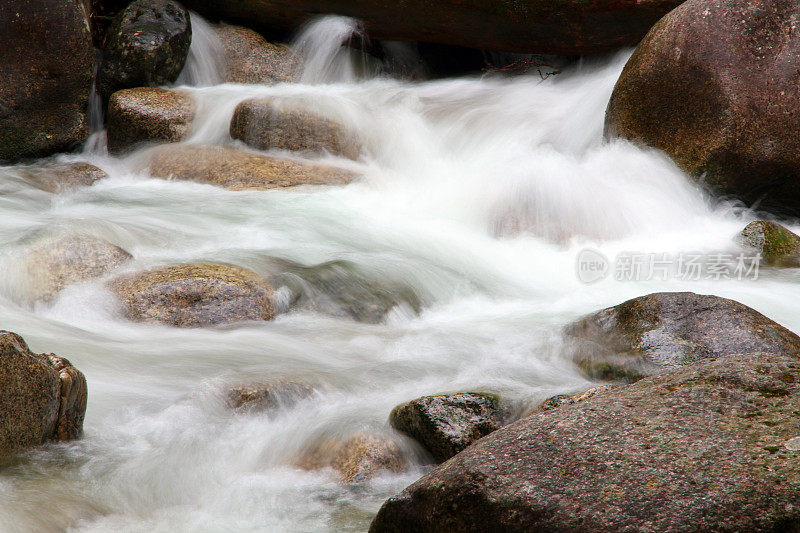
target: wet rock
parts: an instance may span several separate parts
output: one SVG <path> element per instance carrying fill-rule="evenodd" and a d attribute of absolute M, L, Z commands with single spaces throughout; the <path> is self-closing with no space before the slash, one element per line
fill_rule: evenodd
<path fill-rule="evenodd" d="M 634 140 L 663 150 L 685 170 L 721 193 L 737 197 L 749 204 L 758 203 L 759 207 L 800 214 L 800 139 L 793 133 L 800 128 L 800 100 L 797 93 L 796 56 L 786 51 L 800 48 L 800 34 L 793 30 L 799 2 L 783 0 L 773 2 L 690 0 L 683 3 L 656 24 L 631 57 L 616 85 L 606 114 L 606 134 Z"/>
<path fill-rule="evenodd" d="M 98 92 L 106 98 L 118 90 L 136 87 L 153 87 L 174 83 L 183 68 L 191 45 L 191 25 L 188 11 L 178 3 L 171 0 L 136 0 L 116 16 L 108 31 L 108 39 L 97 81 Z"/>
<path fill-rule="evenodd" d="M 800 522 L 800 510 L 795 501 L 800 488 L 800 466 L 795 445 L 800 435 L 800 362 L 793 356 L 769 354 L 741 354 L 683 368 L 604 393 L 582 402 L 531 416 L 496 431 L 437 468 L 384 504 L 369 530 L 373 533 L 400 531 L 763 531 L 792 531 Z"/>
<path fill-rule="evenodd" d="M 333 261 L 311 267 L 292 265 L 287 271 L 273 279 L 273 285 L 285 287 L 291 291 L 291 308 L 297 310 L 307 310 L 373 324 L 381 323 L 390 311 L 399 307 L 418 314 L 422 305 L 413 288 L 405 284 L 376 278 L 359 271 L 355 265 L 347 261 Z"/>
<path fill-rule="evenodd" d="M 92 83 L 94 57 L 88 22 L 84 13 L 77 3 L 58 0 L 3 0 L 0 4 L 0 63 L 3 67 L 0 79 L 0 160 L 12 160 L 45 155 L 75 148 L 88 138 L 87 106 Z"/>
<path fill-rule="evenodd" d="M 590 388 L 580 393 L 574 395 L 562 394 L 550 397 L 542 402 L 529 413 L 524 416 L 529 416 L 534 414 L 552 410 L 563 406 L 581 402 L 602 393 L 615 389 L 618 386 L 614 384 L 609 384 Z"/>
<path fill-rule="evenodd" d="M 256 412 L 272 411 L 281 408 L 291 407 L 299 401 L 314 395 L 314 388 L 306 383 L 289 380 L 280 380 L 264 384 L 256 383 L 232 387 L 227 393 L 227 404 L 236 411 Z"/>
<path fill-rule="evenodd" d="M 36 354 L 30 351 L 23 338 L 12 332 L 0 331 L 0 416 L 4 422 L 0 426 L 0 459 L 24 447 L 39 445 L 47 441 L 65 441 L 81 437 L 87 398 L 87 386 L 83 374 L 72 366 L 68 360 L 51 354 Z"/>
<path fill-rule="evenodd" d="M 390 414 L 390 422 L 392 427 L 418 441 L 424 448 L 428 450 L 437 462 L 442 462 L 462 451 L 479 439 L 497 430 L 508 421 L 508 414 L 502 411 L 498 397 L 489 394 L 469 393 L 452 394 L 422 397 L 395 407 Z"/>
<path fill-rule="evenodd" d="M 271 99 L 252 99 L 239 104 L 235 110 L 230 126 L 230 136 L 260 150 L 277 149 L 302 152 L 319 152 L 323 151 L 357 160 L 360 149 L 352 133 L 347 130 L 345 126 L 294 103 Z"/>
<path fill-rule="evenodd" d="M 267 42 L 261 35 L 250 29 L 238 26 L 222 25 L 216 29 L 216 34 L 222 45 L 224 53 L 225 75 L 225 81 L 231 83 L 256 84 L 271 84 L 285 82 L 291 82 L 301 66 L 301 62 L 293 56 L 288 47 Z"/>
<path fill-rule="evenodd" d="M 179 327 L 200 327 L 220 325 L 250 320 L 270 320 L 275 316 L 271 300 L 272 287 L 256 273 L 240 267 L 221 264 L 183 264 L 160 268 L 118 278 L 111 281 L 108 286 L 119 296 L 128 319 L 136 321 L 157 322 Z"/>
<path fill-rule="evenodd" d="M 354 179 L 354 175 L 348 171 L 327 166 L 256 154 L 224 147 L 189 145 L 163 147 L 155 151 L 149 169 L 152 176 L 167 179 L 177 179 L 217 185 L 233 190 L 258 189 L 262 190 L 303 185 L 345 185 Z"/>
<path fill-rule="evenodd" d="M 432 42 L 487 50 L 574 55 L 606 52 L 622 47 L 635 45 L 659 18 L 679 4 L 681 0 L 601 0 L 593 2 L 576 2 L 568 0 L 535 0 L 523 2 L 498 2 L 494 0 L 442 0 L 435 2 L 424 0 L 407 0 L 402 5 L 402 13 L 391 3 L 345 0 L 242 0 L 235 2 L 221 2 L 214 0 L 186 0 L 185 4 L 205 16 L 263 28 L 294 31 L 311 17 L 322 14 L 335 14 L 349 16 L 363 21 L 370 38 L 378 40 Z"/>
<path fill-rule="evenodd" d="M 739 235 L 738 240 L 741 245 L 751 248 L 761 254 L 762 260 L 771 265 L 778 266 L 798 266 L 800 262 L 800 237 L 782 226 L 773 222 L 763 221 L 754 221 L 747 225 Z"/>
<path fill-rule="evenodd" d="M 108 177 L 107 173 L 93 165 L 81 162 L 73 163 L 54 163 L 36 167 L 29 167 L 21 172 L 22 176 L 39 188 L 48 192 L 57 193 L 85 186 L 90 186 L 97 181 Z"/>
<path fill-rule="evenodd" d="M 368 481 L 382 472 L 388 471 L 397 473 L 405 469 L 407 460 L 400 447 L 394 442 L 385 438 L 368 434 L 358 434 L 346 439 L 332 438 L 324 440 L 306 449 L 299 459 L 298 466 L 307 470 L 316 470 L 324 468 L 332 468 L 337 472 L 339 479 L 342 483 L 351 483 Z"/>
<path fill-rule="evenodd" d="M 755 352 L 781 353 L 795 355 L 800 354 L 800 337 L 756 311 L 738 302 L 720 297 L 681 292 L 677 293 L 657 293 L 633 299 L 588 316 L 568 326 L 565 333 L 580 340 L 575 356 L 576 363 L 589 376 L 596 379 L 634 381 L 650 375 L 657 374 L 679 365 L 693 364 L 728 355 Z"/>
<path fill-rule="evenodd" d="M 55 238 L 48 238 L 35 245 L 25 258 L 26 273 L 30 291 L 29 296 L 34 300 L 50 300 L 67 285 L 99 277 L 112 271 L 131 259 L 131 255 L 121 248 L 94 236 L 83 234 L 74 234 Z"/>
<path fill-rule="evenodd" d="M 161 143 L 175 143 L 183 139 L 188 135 L 196 109 L 194 102 L 188 94 L 179 91 L 142 87 L 115 92 L 110 98 L 108 113 L 108 150 L 113 153 L 119 153 L 140 143 L 150 142 Z"/>

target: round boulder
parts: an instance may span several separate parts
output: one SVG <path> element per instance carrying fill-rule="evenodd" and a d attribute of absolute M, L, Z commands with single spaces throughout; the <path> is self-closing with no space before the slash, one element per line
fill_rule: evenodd
<path fill-rule="evenodd" d="M 300 106 L 289 102 L 269 99 L 253 99 L 242 102 L 236 107 L 230 126 L 230 136 L 260 150 L 277 149 L 292 151 L 319 152 L 323 151 L 357 160 L 360 149 L 351 132 L 343 125 Z"/>
<path fill-rule="evenodd" d="M 12 160 L 45 155 L 70 149 L 79 145 L 87 139 L 89 131 L 87 113 L 89 95 L 92 86 L 94 57 L 88 21 L 78 2 L 58 0 L 3 0 L 0 4 L 0 64 L 2 68 L 0 79 L 0 160 Z"/>
<path fill-rule="evenodd" d="M 757 2 L 746 0 L 688 0 L 661 19 L 641 42 L 627 64 L 615 87 L 607 109 L 605 129 L 608 136 L 620 136 L 663 150 L 684 169 L 721 193 L 734 196 L 750 204 L 796 214 L 800 212 L 800 138 L 794 133 L 800 129 L 800 92 L 797 88 L 797 56 L 793 51 L 800 49 L 800 34 L 795 30 L 798 5 L 796 0 Z"/>
<path fill-rule="evenodd" d="M 109 29 L 108 38 L 97 80 L 97 87 L 100 94 L 107 98 L 118 90 L 136 87 L 160 86 L 172 83 L 177 79 L 186 61 L 191 43 L 191 27 L 189 12 L 178 3 L 171 0 L 136 0 L 116 16 Z"/>
<path fill-rule="evenodd" d="M 112 280 L 109 285 L 121 300 L 127 318 L 135 321 L 156 322 L 179 327 L 205 327 L 251 320 L 270 320 L 275 316 L 271 299 L 273 291 L 271 286 L 256 273 L 238 266 L 219 264 L 182 264 L 152 270 Z"/>
<path fill-rule="evenodd" d="M 188 135 L 196 109 L 193 99 L 184 92 L 167 90 L 159 88 L 141 87 L 114 92 L 109 101 L 107 138 L 109 153 L 120 153 L 140 143 L 175 143 L 183 139 Z"/>
<path fill-rule="evenodd" d="M 437 462 L 442 462 L 462 451 L 477 440 L 497 430 L 507 422 L 508 414 L 502 411 L 498 397 L 492 395 L 475 393 L 460 393 L 454 394 L 422 397 L 395 407 L 390 414 L 390 422 L 392 427 L 418 441 L 424 448 L 428 450 Z"/>
<path fill-rule="evenodd" d="M 22 448 L 42 444 L 47 441 L 63 441 L 79 438 L 82 434 L 87 398 L 87 385 L 83 374 L 72 366 L 69 361 L 51 354 L 34 354 L 21 337 L 13 332 L 0 331 L 0 416 L 4 422 L 0 426 L 0 460 Z"/>
<path fill-rule="evenodd" d="M 782 226 L 773 222 L 765 221 L 754 221 L 747 225 L 738 237 L 738 241 L 741 245 L 760 253 L 763 260 L 768 264 L 776 266 L 797 266 L 800 261 L 800 237 Z"/>
<path fill-rule="evenodd" d="M 646 376 L 660 373 L 680 365 L 695 364 L 707 360 L 734 354 L 761 352 L 800 355 L 800 337 L 751 308 L 732 300 L 710 295 L 700 295 L 688 292 L 656 293 L 633 299 L 590 315 L 568 326 L 565 333 L 577 340 L 574 360 L 590 378 L 633 382 Z"/>
<path fill-rule="evenodd" d="M 238 26 L 222 25 L 216 29 L 216 35 L 221 43 L 224 55 L 225 73 L 225 81 L 231 83 L 254 84 L 272 84 L 292 81 L 302 65 L 300 60 L 294 57 L 290 49 L 286 46 L 269 43 L 258 33 L 250 29 Z"/>

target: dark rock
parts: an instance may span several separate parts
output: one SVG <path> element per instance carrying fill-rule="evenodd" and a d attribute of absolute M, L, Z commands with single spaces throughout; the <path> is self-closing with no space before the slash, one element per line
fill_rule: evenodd
<path fill-rule="evenodd" d="M 94 57 L 87 19 L 78 3 L 58 0 L 3 0 L 0 4 L 0 63 L 2 67 L 0 79 L 0 160 L 12 160 L 45 155 L 74 148 L 86 140 L 88 136 L 87 106 L 92 83 Z"/>
<path fill-rule="evenodd" d="M 562 54 L 585 54 L 606 52 L 622 47 L 635 45 L 659 18 L 679 4 L 681 0 L 600 0 L 593 2 L 578 2 L 567 0 L 540 0 L 521 2 L 486 0 L 443 0 L 436 2 L 421 0 L 406 0 L 400 13 L 395 4 L 362 0 L 242 0 L 235 2 L 221 2 L 214 0 L 186 0 L 186 5 L 207 17 L 227 20 L 259 28 L 294 31 L 313 16 L 331 14 L 350 16 L 363 21 L 370 38 L 379 40 L 431 42 L 489 50 Z"/>
<path fill-rule="evenodd" d="M 261 35 L 250 29 L 237 26 L 223 25 L 216 29 L 216 34 L 222 45 L 224 53 L 225 75 L 225 81 L 231 83 L 256 84 L 270 84 L 293 81 L 301 67 L 301 61 L 293 56 L 288 47 L 267 42 Z"/>
<path fill-rule="evenodd" d="M 373 533 L 396 531 L 520 531 L 651 531 L 733 531 L 766 532 L 797 530 L 800 518 L 797 496 L 800 491 L 800 417 L 800 362 L 793 356 L 769 354 L 747 354 L 728 357 L 641 380 L 582 402 L 522 419 L 491 434 L 436 469 L 384 504 L 369 530 Z"/>
<path fill-rule="evenodd" d="M 65 359 L 51 354 L 36 354 L 30 351 L 24 340 L 17 334 L 0 330 L 0 412 L 3 422 L 0 426 L 0 458 L 5 458 L 10 454 L 25 447 L 39 445 L 47 441 L 66 441 L 81 437 L 87 398 L 87 388 L 84 376 Z"/>
<path fill-rule="evenodd" d="M 118 90 L 137 87 L 153 87 L 174 83 L 183 68 L 191 45 L 191 25 L 188 11 L 178 3 L 171 0 L 136 0 L 116 16 L 108 31 L 108 39 L 97 81 L 98 92 L 106 98 Z"/>
<path fill-rule="evenodd" d="M 37 187 L 48 192 L 57 193 L 85 186 L 90 186 L 97 181 L 108 177 L 107 173 L 93 165 L 81 162 L 74 163 L 53 163 L 40 166 L 26 168 L 20 172 L 23 177 Z"/>
<path fill-rule="evenodd" d="M 793 133 L 800 128 L 800 96 L 797 90 L 797 62 L 795 54 L 787 52 L 800 48 L 800 35 L 794 29 L 799 2 L 786 0 L 759 2 L 744 0 L 688 0 L 656 24 L 631 57 L 616 85 L 606 114 L 606 134 L 634 140 L 663 150 L 685 170 L 718 191 L 764 207 L 800 214 L 800 139 Z"/>
<path fill-rule="evenodd" d="M 299 105 L 285 101 L 269 99 L 253 99 L 240 103 L 235 110 L 230 126 L 230 136 L 260 150 L 277 149 L 293 151 L 319 152 L 324 151 L 353 159 L 358 159 L 360 148 L 352 133 L 343 125 L 306 109 Z"/>
<path fill-rule="evenodd" d="M 196 109 L 194 102 L 188 94 L 179 91 L 142 87 L 115 92 L 110 98 L 108 113 L 108 148 L 110 153 L 120 153 L 142 143 L 177 143 L 188 135 Z"/>
<path fill-rule="evenodd" d="M 437 462 L 442 462 L 462 451 L 479 439 L 498 429 L 507 422 L 508 414 L 502 411 L 499 399 L 494 395 L 475 393 L 460 393 L 454 394 L 422 397 L 395 407 L 390 414 L 390 422 L 392 427 L 418 441 L 424 448 L 428 450 Z"/>
<path fill-rule="evenodd" d="M 756 311 L 736 301 L 718 297 L 683 292 L 679 293 L 657 293 L 633 299 L 588 316 L 568 326 L 565 333 L 581 340 L 575 356 L 577 365 L 591 377 L 597 379 L 635 381 L 644 377 L 662 372 L 678 365 L 694 364 L 727 355 L 756 352 L 800 354 L 800 337 Z"/>
<path fill-rule="evenodd" d="M 766 263 L 775 266 L 797 266 L 800 262 L 800 237 L 782 226 L 773 222 L 763 221 L 754 221 L 747 225 L 739 235 L 738 240 L 741 245 L 751 248 L 758 252 Z"/>
<path fill-rule="evenodd" d="M 25 264 L 29 287 L 29 296 L 34 300 L 50 300 L 67 285 L 101 276 L 119 267 L 133 257 L 128 252 L 102 239 L 90 235 L 74 234 L 56 238 L 48 238 L 36 244 L 25 258 Z"/>
<path fill-rule="evenodd" d="M 368 481 L 383 471 L 400 472 L 406 468 L 407 460 L 400 446 L 394 442 L 385 438 L 368 434 L 358 434 L 347 439 L 335 438 L 328 438 L 305 449 L 299 458 L 298 466 L 307 470 L 316 470 L 324 468 L 332 468 L 337 472 L 339 479 L 342 483 L 351 483 Z"/>
<path fill-rule="evenodd" d="M 290 407 L 299 401 L 314 395 L 314 388 L 305 383 L 289 380 L 280 380 L 264 384 L 256 383 L 232 387 L 227 393 L 227 404 L 236 411 L 255 412 L 273 411 L 277 409 Z"/>
<path fill-rule="evenodd" d="M 303 185 L 345 185 L 354 179 L 354 175 L 348 171 L 328 166 L 302 162 L 257 154 L 219 146 L 179 145 L 163 147 L 155 151 L 149 169 L 152 177 L 186 180 L 217 185 L 233 190 L 258 189 L 262 190 Z"/>
<path fill-rule="evenodd" d="M 287 271 L 273 278 L 273 285 L 287 287 L 291 292 L 291 308 L 297 310 L 308 310 L 340 317 L 345 317 L 361 322 L 377 324 L 382 322 L 388 313 L 399 306 L 415 313 L 420 311 L 422 304 L 412 287 L 403 283 L 379 279 L 359 271 L 357 266 L 347 261 L 334 261 L 310 267 L 291 265 Z"/>
<path fill-rule="evenodd" d="M 135 321 L 158 322 L 179 327 L 199 327 L 219 325 L 249 320 L 270 320 L 275 316 L 271 300 L 273 288 L 256 273 L 237 266 L 218 264 L 182 264 L 148 271 L 112 280 L 109 285 L 121 300 L 127 317 Z"/>

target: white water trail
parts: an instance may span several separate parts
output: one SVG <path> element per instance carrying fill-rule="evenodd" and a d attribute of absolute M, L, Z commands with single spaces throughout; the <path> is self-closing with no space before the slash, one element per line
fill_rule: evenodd
<path fill-rule="evenodd" d="M 182 85 L 201 87 L 216 85 L 224 81 L 223 47 L 217 36 L 213 26 L 195 12 L 190 12 L 190 16 L 192 31 L 192 40 L 186 63 L 176 83 Z"/>
<path fill-rule="evenodd" d="M 575 276 L 575 257 L 588 245 L 609 257 L 623 251 L 670 253 L 725 250 L 753 215 L 730 203 L 712 200 L 662 154 L 623 142 L 605 143 L 601 136 L 606 103 L 628 54 L 578 63 L 543 81 L 537 76 L 489 76 L 418 83 L 383 78 L 362 79 L 340 44 L 358 25 L 343 19 L 324 19 L 301 36 L 298 45 L 307 59 L 305 84 L 266 86 L 222 85 L 186 88 L 200 106 L 190 142 L 231 144 L 227 125 L 238 101 L 257 96 L 297 99 L 355 129 L 366 146 L 358 163 L 326 155 L 320 160 L 357 170 L 362 177 L 347 187 L 234 192 L 206 185 L 153 179 L 146 172 L 146 151 L 117 159 L 95 152 L 62 157 L 66 160 L 89 160 L 112 176 L 88 188 L 51 195 L 30 185 L 21 166 L 0 168 L 0 242 L 6 261 L 28 251 L 31 235 L 55 230 L 90 232 L 133 253 L 130 271 L 176 262 L 219 261 L 237 264 L 269 276 L 282 273 L 281 260 L 311 267 L 330 261 L 345 261 L 376 278 L 410 285 L 423 304 L 420 315 L 397 310 L 377 325 L 310 311 L 292 311 L 269 323 L 189 330 L 125 322 L 101 280 L 71 285 L 52 302 L 30 306 L 8 275 L 0 289 L 1 327 L 21 333 L 34 349 L 66 356 L 88 376 L 89 398 L 84 440 L 32 451 L 26 462 L 0 471 L 0 528 L 4 531 L 321 531 L 364 530 L 382 502 L 421 475 L 426 466 L 414 459 L 409 473 L 386 475 L 357 487 L 340 487 L 330 472 L 306 472 L 293 466 L 299 449 L 321 438 L 360 432 L 390 432 L 386 417 L 395 405 L 422 395 L 465 390 L 488 390 L 529 406 L 552 395 L 590 386 L 564 354 L 560 328 L 583 314 L 650 292 L 685 290 L 733 298 L 800 332 L 798 269 L 767 272 L 757 281 L 617 281 L 613 276 L 589 286 Z M 232 384 L 280 378 L 301 379 L 316 384 L 318 395 L 273 415 L 233 415 L 224 405 L 224 390 Z"/>

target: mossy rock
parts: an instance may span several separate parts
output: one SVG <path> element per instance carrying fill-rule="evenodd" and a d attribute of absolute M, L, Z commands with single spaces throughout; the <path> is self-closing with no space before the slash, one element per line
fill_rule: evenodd
<path fill-rule="evenodd" d="M 737 240 L 741 245 L 752 249 L 761 254 L 762 259 L 769 265 L 778 266 L 800 266 L 800 237 L 782 226 L 773 222 L 765 221 L 754 221 L 747 225 L 739 235 Z"/>
<path fill-rule="evenodd" d="M 109 286 L 121 300 L 127 318 L 135 321 L 156 322 L 179 327 L 202 327 L 229 324 L 243 321 L 270 320 L 275 317 L 271 298 L 273 291 L 272 287 L 256 273 L 237 266 L 221 264 L 183 264 L 160 268 L 118 278 L 110 281 Z"/>

